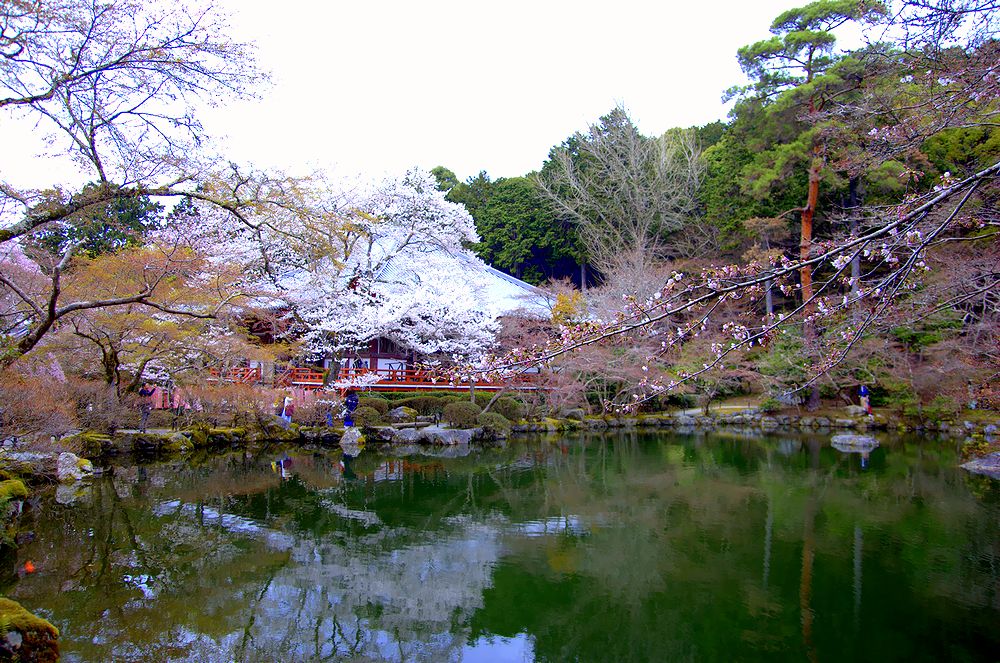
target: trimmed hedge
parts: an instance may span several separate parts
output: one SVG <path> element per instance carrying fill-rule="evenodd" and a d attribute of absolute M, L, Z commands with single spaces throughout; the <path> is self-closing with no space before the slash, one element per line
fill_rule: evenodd
<path fill-rule="evenodd" d="M 382 416 L 386 416 L 390 408 L 388 400 L 384 398 L 371 396 L 367 396 L 359 398 L 359 406 L 364 406 L 373 408 L 379 412 Z"/>
<path fill-rule="evenodd" d="M 477 420 L 478 425 L 483 429 L 486 434 L 495 436 L 508 434 L 512 426 L 511 421 L 499 413 L 491 412 L 484 412 L 478 415 Z"/>
<path fill-rule="evenodd" d="M 395 401 L 394 406 L 398 407 L 402 406 L 412 408 L 417 411 L 420 415 L 427 416 L 442 413 L 445 403 L 443 400 L 435 396 L 427 395 L 413 396 Z"/>
<path fill-rule="evenodd" d="M 442 418 L 452 425 L 459 428 L 471 428 L 476 426 L 478 416 L 482 413 L 482 409 L 476 404 L 466 401 L 450 403 L 444 407 Z"/>
<path fill-rule="evenodd" d="M 384 422 L 382 415 L 379 411 L 372 407 L 366 405 L 362 406 L 360 404 L 354 413 L 354 418 L 355 426 L 361 428 L 368 426 L 374 426 L 383 424 Z"/>
<path fill-rule="evenodd" d="M 509 421 L 516 421 L 524 418 L 524 408 L 522 404 L 513 398 L 505 397 L 499 397 L 490 410 L 503 416 Z"/>

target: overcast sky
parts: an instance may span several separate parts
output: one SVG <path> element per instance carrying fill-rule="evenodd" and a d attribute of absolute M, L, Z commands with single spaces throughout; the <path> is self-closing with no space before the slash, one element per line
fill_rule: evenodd
<path fill-rule="evenodd" d="M 335 178 L 375 179 L 413 167 L 449 166 L 462 180 L 484 169 L 493 177 L 521 175 L 540 168 L 550 148 L 622 103 L 644 133 L 652 136 L 673 127 L 705 124 L 727 115 L 720 98 L 725 89 L 744 80 L 734 57 L 739 46 L 768 37 L 768 25 L 780 11 L 802 4 L 802 0 L 724 0 L 711 2 L 548 0 L 461 1 L 215 0 L 231 17 L 232 39 L 257 44 L 260 67 L 272 73 L 273 85 L 261 88 L 261 99 L 224 103 L 200 115 L 208 132 L 219 139 L 214 148 L 227 159 L 302 175 L 320 169 Z M 71 181 L 62 163 L 31 158 L 40 151 L 30 125 L 9 121 L 0 127 L 0 169 L 8 180 L 28 186 Z"/>
<path fill-rule="evenodd" d="M 333 169 L 339 174 L 396 172 L 411 166 L 448 166 L 463 179 L 484 169 L 492 176 L 519 176 L 540 167 L 550 147 L 596 120 L 620 102 L 628 109 L 644 134 L 658 134 L 671 127 L 703 124 L 726 117 L 720 98 L 726 88 L 744 80 L 734 57 L 739 46 L 767 37 L 769 23 L 780 11 L 802 4 L 801 0 L 687 2 L 620 0 L 613 2 L 538 0 L 404 2 L 371 0 L 364 2 L 287 0 L 279 7 L 273 2 L 228 0 L 236 35 L 258 43 L 260 63 L 274 74 L 275 83 L 261 101 L 231 105 L 205 116 L 211 133 L 231 136 L 226 144 L 238 159 L 295 170 L 305 168 Z"/>

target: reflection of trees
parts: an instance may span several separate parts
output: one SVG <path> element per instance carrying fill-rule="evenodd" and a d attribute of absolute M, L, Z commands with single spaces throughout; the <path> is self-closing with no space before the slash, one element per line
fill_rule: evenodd
<path fill-rule="evenodd" d="M 983 643 L 968 642 L 966 619 L 991 634 L 987 622 L 995 620 L 998 566 L 996 505 L 984 508 L 970 498 L 951 451 L 900 442 L 874 454 L 869 471 L 861 471 L 859 458 L 839 454 L 819 441 L 800 447 L 779 440 L 721 441 L 712 437 L 690 438 L 682 445 L 643 444 L 632 438 L 586 442 L 537 472 L 535 484 L 517 492 L 520 506 L 537 505 L 537 518 L 569 513 L 583 522 L 586 534 L 506 541 L 524 565 L 499 568 L 473 632 L 530 633 L 536 637 L 536 655 L 548 660 L 636 660 L 727 657 L 727 651 L 780 651 L 792 657 L 825 659 L 838 652 L 873 659 L 884 645 L 877 631 L 912 632 L 916 623 L 953 635 L 959 650 L 976 651 Z M 569 596 L 564 605 L 535 612 L 514 598 L 540 585 Z M 883 655 L 897 657 L 901 648 L 920 657 L 942 649 L 927 631 Z M 516 621 L 498 613 L 531 613 Z"/>
<path fill-rule="evenodd" d="M 244 457 L 229 457 L 209 466 L 184 470 L 166 465 L 135 470 L 96 482 L 89 499 L 68 510 L 55 507 L 30 555 L 37 560 L 60 560 L 46 574 L 25 579 L 17 590 L 46 608 L 63 631 L 64 651 L 92 660 L 306 660 L 331 656 L 438 660 L 464 645 L 461 625 L 478 606 L 499 551 L 495 527 L 450 513 L 449 523 L 436 522 L 434 536 L 400 525 L 367 527 L 328 509 L 333 499 L 346 502 L 340 513 L 361 512 L 368 498 L 348 488 L 314 490 L 296 479 L 281 484 L 262 462 L 253 468 Z M 241 485 L 245 494 L 220 495 L 217 486 Z M 386 513 L 399 522 L 404 517 L 387 507 Z M 181 494 L 192 502 L 172 499 Z"/>
<path fill-rule="evenodd" d="M 215 528 L 179 520 L 162 521 L 151 515 L 146 505 L 129 498 L 131 492 L 157 491 L 135 472 L 129 477 L 105 478 L 94 483 L 90 499 L 69 508 L 51 507 L 45 523 L 38 523 L 39 537 L 25 553 L 47 565 L 44 572 L 24 579 L 15 592 L 30 597 L 59 623 L 64 652 L 78 651 L 91 660 L 161 660 L 176 657 L 193 645 L 189 640 L 194 637 L 207 647 L 238 627 L 242 619 L 241 595 L 255 576 L 286 563 L 289 555 L 281 551 L 270 551 L 252 541 L 234 541 L 232 536 Z"/>
<path fill-rule="evenodd" d="M 741 658 L 885 658 L 943 656 L 942 643 L 951 642 L 948 656 L 970 655 L 1000 645 L 991 627 L 997 616 L 1000 527 L 996 494 L 973 500 L 962 474 L 951 467 L 953 452 L 902 440 L 874 453 L 868 470 L 861 471 L 858 458 L 797 440 L 688 437 L 669 443 L 629 432 L 487 451 L 455 459 L 409 457 L 401 461 L 363 454 L 355 465 L 357 479 L 342 478 L 333 456 L 295 457 L 296 477 L 283 483 L 264 460 L 239 454 L 205 459 L 198 465 L 156 465 L 96 481 L 89 498 L 72 508 L 49 506 L 35 543 L 22 552 L 44 570 L 22 580 L 13 593 L 30 607 L 44 607 L 63 631 L 65 651 L 91 660 L 182 659 L 239 660 L 315 659 L 438 660 L 460 657 L 463 646 L 482 635 L 527 636 L 539 660 L 651 660 Z M 881 631 L 910 634 L 885 650 Z"/>

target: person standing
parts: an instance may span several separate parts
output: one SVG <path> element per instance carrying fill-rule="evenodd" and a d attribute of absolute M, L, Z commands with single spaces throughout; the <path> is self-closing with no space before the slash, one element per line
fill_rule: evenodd
<path fill-rule="evenodd" d="M 139 408 L 141 417 L 140 426 L 140 432 L 145 433 L 149 416 L 153 407 L 153 402 L 152 398 L 155 392 L 154 387 L 146 382 L 139 391 Z"/>
<path fill-rule="evenodd" d="M 288 424 L 291 424 L 293 413 L 294 415 L 294 399 L 290 391 L 288 392 L 283 400 L 283 405 L 280 417 Z"/>
<path fill-rule="evenodd" d="M 861 407 L 865 410 L 866 414 L 871 415 L 872 413 L 872 409 L 870 405 L 870 393 L 866 385 L 861 385 L 859 392 L 859 398 Z"/>
<path fill-rule="evenodd" d="M 353 390 L 348 390 L 345 400 L 345 406 L 344 427 L 350 427 L 354 425 L 353 417 L 359 403 L 359 398 L 357 392 Z"/>

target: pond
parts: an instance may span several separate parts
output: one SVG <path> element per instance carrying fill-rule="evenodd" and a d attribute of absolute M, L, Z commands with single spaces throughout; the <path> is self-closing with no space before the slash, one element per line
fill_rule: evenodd
<path fill-rule="evenodd" d="M 58 626 L 66 661 L 263 661 L 356 660 L 425 661 L 908 660 L 996 660 L 1000 639 L 1000 483 L 958 470 L 955 443 L 909 438 L 888 439 L 868 456 L 837 452 L 827 437 L 621 434 L 512 442 L 504 449 L 438 449 L 440 455 L 384 455 L 367 450 L 353 460 L 335 452 L 289 451 L 291 467 L 273 465 L 281 449 L 254 457 L 241 452 L 119 467 L 84 490 L 45 494 L 25 523 L 37 536 L 18 551 L 17 569 L 30 559 L 37 571 L 15 574 L 12 560 L 4 572 L 3 591 Z"/>

